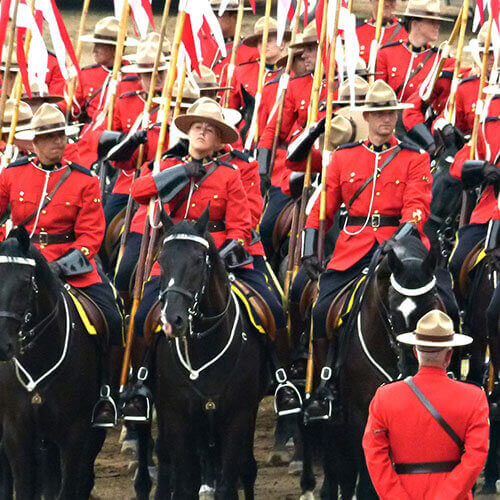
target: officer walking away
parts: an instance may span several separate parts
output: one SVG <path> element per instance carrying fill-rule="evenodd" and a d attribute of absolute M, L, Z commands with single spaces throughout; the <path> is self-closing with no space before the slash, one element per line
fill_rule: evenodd
<path fill-rule="evenodd" d="M 397 336 L 397 340 L 402 343 L 412 345 L 419 364 L 419 372 L 414 376 L 379 388 L 370 405 L 369 416 L 363 440 L 363 444 L 368 470 L 378 495 L 381 499 L 416 500 L 472 499 L 472 488 L 487 459 L 489 427 L 487 398 L 483 390 L 474 385 L 460 382 L 448 378 L 446 371 L 451 359 L 453 347 L 466 345 L 472 342 L 471 337 L 454 332 L 452 319 L 440 310 L 433 310 L 424 315 L 417 324 L 416 331 Z"/>

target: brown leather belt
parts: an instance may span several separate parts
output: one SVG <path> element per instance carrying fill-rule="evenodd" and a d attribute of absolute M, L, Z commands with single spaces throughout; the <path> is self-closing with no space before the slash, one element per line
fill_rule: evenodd
<path fill-rule="evenodd" d="M 31 238 L 32 243 L 34 243 L 46 246 L 47 245 L 66 243 L 75 241 L 75 235 L 73 231 L 63 233 L 52 233 L 42 232 L 33 234 Z"/>
<path fill-rule="evenodd" d="M 433 462 L 411 463 L 394 463 L 394 469 L 397 474 L 418 474 L 437 473 L 450 472 L 461 462 L 457 461 L 444 461 L 440 462 Z"/>
<path fill-rule="evenodd" d="M 348 216 L 347 226 L 361 226 L 366 225 L 375 228 L 382 227 L 399 226 L 400 222 L 400 218 L 396 216 L 388 216 L 384 215 L 374 214 L 369 217 L 365 216 Z"/>
<path fill-rule="evenodd" d="M 208 223 L 207 228 L 210 233 L 215 232 L 221 232 L 226 230 L 225 220 L 210 220 Z"/>

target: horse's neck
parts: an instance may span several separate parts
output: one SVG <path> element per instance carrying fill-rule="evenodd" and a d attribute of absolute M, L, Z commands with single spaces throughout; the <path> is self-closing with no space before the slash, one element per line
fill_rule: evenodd
<path fill-rule="evenodd" d="M 229 295 L 229 282 L 227 276 L 224 271 L 216 264 L 211 270 L 206 290 L 200 305 L 200 311 L 205 317 L 215 316 L 223 312 L 226 306 Z"/>

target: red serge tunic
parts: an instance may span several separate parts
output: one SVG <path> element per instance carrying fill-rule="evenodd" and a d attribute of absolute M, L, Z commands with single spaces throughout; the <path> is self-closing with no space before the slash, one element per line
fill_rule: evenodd
<path fill-rule="evenodd" d="M 251 239 L 251 231 L 252 227 L 251 212 L 247 196 L 244 189 L 238 167 L 221 164 L 215 170 L 200 186 L 198 190 L 193 190 L 191 197 L 184 198 L 194 184 L 192 180 L 184 189 L 169 202 L 164 205 L 169 214 L 179 205 L 178 209 L 173 216 L 174 223 L 184 219 L 190 219 L 197 220 L 210 202 L 210 221 L 224 221 L 225 225 L 224 230 L 211 233 L 218 248 L 228 239 L 240 240 L 248 250 Z M 138 179 L 132 183 L 131 193 L 134 199 L 142 205 L 134 218 L 135 224 L 131 231 L 143 232 L 145 216 L 150 199 L 159 195 L 150 169 L 145 168 Z M 188 162 L 188 157 L 181 160 L 173 158 L 161 162 L 160 171 Z M 151 274 L 155 277 L 161 273 L 158 263 L 154 264 Z M 207 163 L 206 168 L 210 169 L 210 164 Z"/>
<path fill-rule="evenodd" d="M 27 231 L 31 234 L 45 232 L 50 234 L 74 232 L 76 241 L 46 245 L 34 244 L 49 262 L 57 259 L 73 249 L 79 249 L 86 255 L 94 268 L 91 272 L 66 279 L 68 283 L 79 288 L 102 282 L 96 270 L 94 258 L 100 248 L 105 232 L 105 222 L 101 202 L 99 181 L 88 169 L 63 160 L 61 168 L 50 171 L 41 168 L 35 155 L 31 155 L 11 164 L 0 173 L 0 213 L 3 213 L 10 202 L 13 225 L 19 224 L 40 207 L 42 196 L 50 194 L 66 170 L 71 167 L 71 174 L 60 187 L 46 207 L 39 214 L 26 224 Z"/>
<path fill-rule="evenodd" d="M 401 143 L 402 149 L 377 177 L 374 189 L 373 182 L 368 185 L 354 202 L 349 210 L 349 215 L 356 217 L 377 214 L 381 216 L 395 216 L 400 218 L 400 223 L 418 220 L 417 227 L 424 242 L 429 243 L 423 232 L 423 227 L 430 213 L 432 179 L 428 154 L 410 146 Z M 334 217 L 343 202 L 347 204 L 356 192 L 374 172 L 376 161 L 380 167 L 398 143 L 394 136 L 381 153 L 375 152 L 368 141 L 361 143 L 354 143 L 339 147 L 333 154 L 327 173 L 327 187 L 326 226 L 327 230 L 332 226 Z M 374 227 L 368 226 L 361 230 L 361 226 L 348 225 L 340 234 L 327 269 L 346 270 L 367 254 L 375 242 L 381 243 L 389 239 L 396 230 L 397 226 Z M 320 199 L 318 197 L 306 222 L 306 227 L 319 228 Z M 360 233 L 351 235 L 345 231 L 352 233 Z"/>
<path fill-rule="evenodd" d="M 483 390 L 473 385 L 451 380 L 443 369 L 422 366 L 413 381 L 436 409 L 465 443 L 465 452 L 461 457 L 457 445 L 447 434 L 422 404 L 404 381 L 400 381 L 384 385 L 378 389 L 370 405 L 370 412 L 363 439 L 363 446 L 369 472 L 375 488 L 381 499 L 408 500 L 472 500 L 472 488 L 485 463 L 488 452 L 489 425 L 488 420 L 489 411 L 487 399 Z M 461 461 L 451 472 L 421 474 L 397 474 L 391 463 L 416 463 L 442 461 Z"/>

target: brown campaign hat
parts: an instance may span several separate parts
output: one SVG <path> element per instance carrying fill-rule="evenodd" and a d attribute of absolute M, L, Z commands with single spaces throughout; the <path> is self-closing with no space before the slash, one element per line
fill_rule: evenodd
<path fill-rule="evenodd" d="M 228 108 L 222 108 L 223 117 L 225 122 L 231 126 L 235 127 L 241 120 L 242 116 L 240 112 L 234 109 Z M 214 100 L 208 97 L 207 97 L 200 97 L 194 104 L 190 106 L 187 112 L 189 115 L 196 111 L 197 107 L 203 104 Z"/>
<path fill-rule="evenodd" d="M 43 102 L 51 104 L 55 104 L 63 100 L 65 96 L 59 95 L 53 95 L 49 94 L 48 88 L 45 82 L 41 87 L 37 80 L 30 82 L 31 97 L 30 99 L 25 91 L 21 98 L 25 103 L 32 104 Z"/>
<path fill-rule="evenodd" d="M 398 110 L 413 108 L 413 104 L 399 102 L 393 89 L 385 82 L 379 79 L 373 83 L 367 93 L 363 106 L 357 108 L 359 111 L 366 112 Z"/>
<path fill-rule="evenodd" d="M 120 29 L 120 21 L 116 18 L 112 16 L 107 16 L 96 23 L 93 33 L 81 36 L 79 41 L 85 42 L 106 44 L 113 45 L 117 45 L 118 37 Z M 137 41 L 133 39 L 126 39 L 125 45 L 130 46 L 137 46 Z"/>
<path fill-rule="evenodd" d="M 221 87 L 218 82 L 215 73 L 211 69 L 204 65 L 200 65 L 199 68 L 201 75 L 199 75 L 197 71 L 193 71 L 193 76 L 196 83 L 199 87 L 201 92 L 206 91 L 218 91 L 231 90 L 233 87 Z"/>
<path fill-rule="evenodd" d="M 431 310 L 422 317 L 418 322 L 415 331 L 398 335 L 397 340 L 401 343 L 418 346 L 436 348 L 443 348 L 468 345 L 474 340 L 469 336 L 454 332 L 453 322 L 447 314 L 439 310 Z"/>
<path fill-rule="evenodd" d="M 19 140 L 31 140 L 37 136 L 58 131 L 65 131 L 66 136 L 74 135 L 78 133 L 80 127 L 76 126 L 67 126 L 64 115 L 56 106 L 52 104 L 44 103 L 36 112 L 33 116 L 29 128 L 25 130 L 16 133 L 15 137 Z"/>
<path fill-rule="evenodd" d="M 281 68 L 286 66 L 288 58 L 288 49 L 282 57 L 276 61 L 276 67 Z M 300 56 L 303 52 L 303 50 L 299 48 L 299 49 L 295 48 L 294 50 L 293 48 L 293 58 Z M 303 38 L 303 34 L 299 33 L 298 33 L 296 37 L 295 44 L 300 43 L 300 42 Z"/>
<path fill-rule="evenodd" d="M 122 67 L 121 70 L 124 73 L 152 73 L 158 50 L 158 40 L 155 42 L 147 39 L 140 42 L 137 48 L 134 64 L 127 65 Z M 163 71 L 167 69 L 169 65 L 166 57 L 162 53 L 160 60 L 158 71 Z"/>
<path fill-rule="evenodd" d="M 290 44 L 290 48 L 296 48 L 294 49 L 302 48 L 307 45 L 314 44 L 318 44 L 318 40 L 316 28 L 316 24 L 314 22 L 310 22 L 304 30 L 301 37 L 297 37 L 294 44 Z"/>
<path fill-rule="evenodd" d="M 355 74 L 354 84 L 355 100 L 355 105 L 360 105 L 364 104 L 366 96 L 369 90 L 370 86 L 368 82 L 363 78 Z M 340 105 L 349 105 L 351 101 L 350 100 L 350 85 L 348 80 L 346 80 L 340 85 L 337 100 L 333 100 L 333 104 Z"/>
<path fill-rule="evenodd" d="M 248 46 L 252 47 L 256 47 L 262 38 L 265 26 L 265 17 L 262 17 L 258 20 L 257 20 L 254 26 L 254 34 L 249 36 L 242 41 L 242 43 Z M 278 26 L 277 22 L 274 18 L 270 17 L 268 31 L 269 35 L 277 35 Z M 288 28 L 284 33 L 283 41 L 289 41 L 291 36 L 291 32 Z"/>
<path fill-rule="evenodd" d="M 406 9 L 404 13 L 399 13 L 400 16 L 419 19 L 425 19 L 449 22 L 453 22 L 454 19 L 446 17 L 440 15 L 441 11 L 440 0 L 409 0 Z"/>
<path fill-rule="evenodd" d="M 162 52 L 168 62 L 170 60 L 171 48 L 171 44 L 168 38 L 165 35 L 163 42 L 162 48 Z M 157 48 L 160 38 L 160 34 L 156 32 L 149 32 L 145 38 L 144 42 L 148 42 L 156 45 Z M 126 55 L 122 58 L 124 60 L 135 63 L 137 59 L 137 50 L 136 53 Z"/>
<path fill-rule="evenodd" d="M 186 79 L 183 88 L 181 108 L 188 108 L 201 97 L 198 89 L 196 89 L 188 79 Z M 175 80 L 173 88 L 172 93 L 171 107 L 175 107 L 178 94 L 179 90 L 179 80 Z M 157 104 L 161 104 L 165 101 L 163 97 L 153 97 L 153 102 Z"/>
<path fill-rule="evenodd" d="M 184 115 L 178 116 L 174 121 L 177 128 L 182 132 L 187 134 L 194 123 L 207 122 L 213 125 L 219 130 L 222 143 L 229 144 L 236 142 L 239 136 L 238 132 L 235 128 L 228 124 L 224 118 L 222 107 L 215 101 L 211 99 L 204 98 L 202 103 L 194 103 L 193 107 Z"/>
<path fill-rule="evenodd" d="M 229 0 L 226 7 L 224 12 L 238 12 L 239 2 L 238 0 Z M 221 0 L 210 0 L 210 4 L 213 10 L 217 13 L 221 5 Z M 244 7 L 244 11 L 250 11 L 253 9 L 250 7 Z"/>
<path fill-rule="evenodd" d="M 26 102 L 20 101 L 19 104 L 19 110 L 16 131 L 22 131 L 30 129 L 32 119 L 33 115 L 31 108 Z M 5 105 L 5 109 L 4 114 L 2 128 L 1 132 L 4 134 L 10 132 L 12 120 L 16 104 L 16 99 L 8 99 Z"/>

